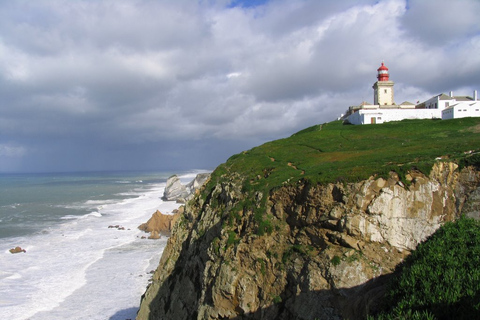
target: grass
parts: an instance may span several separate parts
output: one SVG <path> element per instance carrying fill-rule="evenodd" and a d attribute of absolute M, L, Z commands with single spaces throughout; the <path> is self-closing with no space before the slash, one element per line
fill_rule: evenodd
<path fill-rule="evenodd" d="M 251 194 L 255 191 L 266 193 L 285 184 L 293 184 L 300 180 L 305 180 L 312 183 L 351 182 L 361 181 L 373 175 L 387 177 L 390 171 L 396 171 L 402 178 L 410 169 L 417 169 L 427 174 L 437 158 L 443 156 L 462 165 L 479 165 L 480 156 L 474 154 L 466 157 L 465 152 L 472 150 L 480 151 L 480 118 L 465 118 L 449 120 L 407 120 L 382 124 L 357 126 L 345 125 L 338 121 L 311 127 L 297 133 L 288 138 L 273 141 L 233 156 L 215 170 L 210 181 L 210 189 L 221 179 L 223 175 L 235 172 L 244 178 L 242 190 Z"/>
<path fill-rule="evenodd" d="M 393 280 L 388 289 L 383 313 L 368 319 L 477 319 L 480 312 L 480 253 L 480 222 L 472 219 L 462 218 L 455 222 L 448 222 L 426 241 L 418 246 L 399 268 L 399 274 Z"/>

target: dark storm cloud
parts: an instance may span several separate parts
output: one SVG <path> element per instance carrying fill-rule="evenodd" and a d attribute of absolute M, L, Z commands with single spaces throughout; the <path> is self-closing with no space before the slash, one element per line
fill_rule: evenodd
<path fill-rule="evenodd" d="M 0 171 L 135 169 L 213 167 L 230 155 L 269 140 L 287 136 L 310 125 L 333 120 L 351 105 L 373 100 L 372 87 L 380 61 L 385 60 L 395 82 L 396 102 L 424 100 L 435 94 L 452 90 L 459 94 L 471 94 L 480 84 L 480 29 L 474 12 L 478 12 L 479 1 L 404 1 L 400 0 L 358 1 L 279 0 L 275 1 L 184 0 L 178 1 L 122 0 L 90 1 L 40 0 L 36 1 L 10 1 L 3 4 L 0 18 Z"/>

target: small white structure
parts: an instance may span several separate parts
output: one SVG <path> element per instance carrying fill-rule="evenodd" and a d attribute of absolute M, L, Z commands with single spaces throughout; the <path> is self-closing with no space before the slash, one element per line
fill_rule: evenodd
<path fill-rule="evenodd" d="M 454 96 L 452 91 L 450 95 L 440 94 L 429 99 L 422 103 L 415 105 L 409 102 L 405 102 L 399 105 L 394 104 L 394 81 L 390 81 L 388 69 L 382 61 L 381 67 L 377 69 L 377 77 L 378 81 L 373 85 L 374 93 L 374 105 L 364 102 L 359 106 L 351 106 L 341 118 L 346 122 L 352 124 L 373 124 L 394 121 L 400 121 L 406 119 L 448 119 L 466 117 L 476 117 L 480 116 L 480 101 L 477 100 L 477 93 L 475 90 L 473 98 L 466 96 Z"/>
<path fill-rule="evenodd" d="M 462 101 L 449 106 L 442 111 L 442 120 L 459 118 L 470 117 L 480 117 L 480 101 Z"/>
<path fill-rule="evenodd" d="M 389 108 L 381 107 L 377 105 L 366 105 L 356 111 L 347 117 L 346 121 L 351 124 L 376 124 L 394 121 L 400 121 L 406 119 L 441 119 L 441 110 L 427 109 L 403 108 L 399 106 Z"/>

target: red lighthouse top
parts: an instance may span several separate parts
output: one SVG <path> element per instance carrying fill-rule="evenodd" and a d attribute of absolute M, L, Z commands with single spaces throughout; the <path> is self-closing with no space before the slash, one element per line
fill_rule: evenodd
<path fill-rule="evenodd" d="M 384 65 L 383 61 L 379 69 L 377 69 L 378 73 L 377 79 L 379 80 L 377 81 L 389 81 L 389 75 L 388 68 Z"/>

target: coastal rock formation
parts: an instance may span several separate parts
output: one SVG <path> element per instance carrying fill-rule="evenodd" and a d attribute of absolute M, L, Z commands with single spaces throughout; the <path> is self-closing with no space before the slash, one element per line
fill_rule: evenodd
<path fill-rule="evenodd" d="M 180 179 L 177 175 L 173 175 L 167 179 L 165 190 L 162 199 L 168 201 L 175 201 L 179 202 L 184 203 L 193 197 L 196 191 L 207 181 L 210 176 L 210 173 L 199 173 L 192 181 L 186 185 L 182 185 Z"/>
<path fill-rule="evenodd" d="M 182 208 L 178 210 L 172 215 L 168 215 L 164 214 L 157 210 L 147 222 L 142 224 L 138 228 L 141 230 L 151 234 L 149 238 L 152 239 L 156 239 L 160 238 L 160 234 L 169 235 L 171 231 L 174 224 L 183 212 L 184 207 L 180 207 Z"/>
<path fill-rule="evenodd" d="M 187 191 L 186 186 L 181 183 L 180 179 L 177 175 L 173 175 L 167 179 L 166 185 L 162 199 L 166 201 L 173 201 L 186 198 L 189 194 Z"/>
<path fill-rule="evenodd" d="M 273 189 L 269 194 L 247 190 L 242 176 L 234 172 L 225 172 L 219 180 L 205 188 L 188 203 L 183 214 L 175 225 L 152 281 L 143 297 L 137 319 L 363 319 L 376 308 L 395 267 L 412 250 L 445 222 L 458 218 L 461 213 L 480 219 L 480 173 L 473 167 L 466 167 L 459 171 L 457 164 L 437 162 L 428 176 L 418 171 L 410 171 L 404 178 L 391 171 L 389 178 L 372 177 L 357 183 L 314 184 L 302 180 Z"/>
<path fill-rule="evenodd" d="M 210 173 L 201 173 L 196 175 L 196 176 L 191 182 L 186 185 L 186 188 L 189 194 L 188 198 L 194 197 L 193 196 L 198 189 L 200 189 L 203 184 L 210 178 Z"/>
<path fill-rule="evenodd" d="M 22 247 L 17 246 L 17 247 L 10 249 L 9 252 L 13 254 L 22 252 L 25 253 L 26 253 L 26 250 L 21 248 Z"/>

